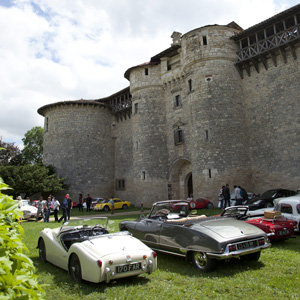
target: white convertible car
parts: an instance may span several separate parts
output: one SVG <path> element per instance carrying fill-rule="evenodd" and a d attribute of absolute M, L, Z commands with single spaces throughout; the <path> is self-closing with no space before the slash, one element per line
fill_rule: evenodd
<path fill-rule="evenodd" d="M 40 232 L 38 242 L 39 256 L 42 261 L 47 261 L 63 269 L 68 271 L 72 278 L 76 282 L 81 282 L 81 280 L 97 283 L 104 281 L 108 282 L 113 279 L 139 275 L 145 273 L 150 274 L 157 269 L 157 257 L 156 253 L 143 243 L 134 237 L 128 232 L 119 232 L 110 234 L 107 230 L 108 218 L 94 218 L 74 220 L 64 223 L 61 227 L 53 229 L 46 228 Z"/>
<path fill-rule="evenodd" d="M 29 204 L 27 200 L 15 200 L 18 201 L 18 207 L 23 213 L 23 219 L 27 220 L 31 218 L 36 218 L 37 212 L 37 208 Z"/>

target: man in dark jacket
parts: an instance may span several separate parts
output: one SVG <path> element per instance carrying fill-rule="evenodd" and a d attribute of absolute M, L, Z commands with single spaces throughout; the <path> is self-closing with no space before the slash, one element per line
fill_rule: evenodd
<path fill-rule="evenodd" d="M 230 206 L 230 191 L 229 186 L 227 183 L 223 188 L 224 205 L 224 209 L 225 208 Z"/>
<path fill-rule="evenodd" d="M 68 198 L 65 197 L 61 204 L 61 207 L 63 211 L 63 215 L 61 217 L 58 221 L 58 222 L 62 222 L 61 221 L 63 218 L 65 223 L 67 220 L 67 216 L 68 202 Z"/>

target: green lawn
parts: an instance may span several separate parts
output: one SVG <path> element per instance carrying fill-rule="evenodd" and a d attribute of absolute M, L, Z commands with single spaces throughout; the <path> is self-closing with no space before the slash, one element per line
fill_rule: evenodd
<path fill-rule="evenodd" d="M 96 284 L 85 282 L 79 285 L 72 282 L 67 272 L 47 263 L 43 263 L 38 259 L 37 241 L 39 233 L 45 227 L 55 228 L 59 225 L 53 222 L 49 223 L 26 221 L 22 224 L 25 231 L 24 241 L 29 250 L 29 255 L 34 262 L 41 284 L 46 284 L 45 288 L 47 295 L 46 299 L 64 300 L 71 299 L 117 299 L 170 300 L 185 299 L 189 300 L 196 299 L 270 299 L 274 300 L 281 299 L 300 299 L 300 236 L 281 242 L 273 244 L 271 248 L 264 250 L 258 262 L 243 262 L 238 259 L 220 262 L 218 269 L 213 272 L 204 274 L 196 270 L 191 264 L 187 264 L 184 258 L 158 253 L 158 270 L 152 274 L 112 281 L 108 284 L 104 283 Z M 140 213 L 137 209 L 137 215 L 122 216 L 117 213 L 110 218 L 109 232 L 117 231 L 119 222 L 123 220 L 134 220 Z M 217 214 L 219 209 L 212 210 L 199 210 L 198 214 Z M 77 214 L 73 209 L 73 216 Z"/>

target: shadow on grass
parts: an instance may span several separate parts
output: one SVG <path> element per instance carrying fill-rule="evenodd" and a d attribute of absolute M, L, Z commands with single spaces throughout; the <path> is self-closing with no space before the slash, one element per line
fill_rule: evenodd
<path fill-rule="evenodd" d="M 51 291 L 51 286 L 56 286 L 61 287 L 66 286 L 73 292 L 80 292 L 86 295 L 96 292 L 100 293 L 104 293 L 106 289 L 116 286 L 120 287 L 135 286 L 142 286 L 147 284 L 150 279 L 148 274 L 144 274 L 137 276 L 122 278 L 116 280 L 112 279 L 109 283 L 104 282 L 96 283 L 89 282 L 83 280 L 80 284 L 73 281 L 67 271 L 64 270 L 48 262 L 44 263 L 37 257 L 32 258 L 32 259 L 42 284 L 46 284 L 45 289 Z M 45 274 L 45 276 L 42 275 Z"/>
<path fill-rule="evenodd" d="M 241 259 L 237 258 L 233 258 L 229 260 L 219 260 L 217 263 L 217 268 L 213 271 L 205 273 L 199 270 L 190 262 L 189 262 L 183 257 L 165 254 L 166 253 L 157 252 L 158 256 L 158 269 L 176 273 L 180 274 L 184 276 L 208 278 L 217 276 L 218 277 L 232 277 L 239 273 L 247 271 L 250 269 L 255 270 L 261 269 L 264 265 L 263 261 L 260 260 L 256 262 L 245 261 Z"/>

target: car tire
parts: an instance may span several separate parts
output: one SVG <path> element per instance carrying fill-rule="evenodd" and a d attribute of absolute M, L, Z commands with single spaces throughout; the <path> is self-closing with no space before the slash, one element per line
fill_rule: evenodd
<path fill-rule="evenodd" d="M 265 205 L 266 208 L 270 208 L 274 206 L 269 202 L 268 201 Z"/>
<path fill-rule="evenodd" d="M 208 204 L 207 202 L 206 208 L 209 209 L 213 209 L 214 207 L 213 203 L 209 202 Z"/>
<path fill-rule="evenodd" d="M 257 252 L 241 256 L 240 258 L 245 261 L 258 261 L 260 257 L 261 253 L 261 251 L 259 251 Z"/>
<path fill-rule="evenodd" d="M 196 203 L 194 202 L 190 202 L 190 207 L 191 209 L 195 209 L 196 205 Z"/>
<path fill-rule="evenodd" d="M 124 204 L 122 207 L 122 209 L 127 209 L 128 208 L 127 204 Z"/>
<path fill-rule="evenodd" d="M 217 265 L 215 259 L 211 259 L 211 258 L 207 256 L 205 252 L 193 252 L 192 255 L 192 261 L 195 267 L 199 270 L 203 272 L 207 272 L 211 271 L 215 269 Z"/>
<path fill-rule="evenodd" d="M 38 243 L 39 253 L 39 257 L 41 261 L 45 262 L 47 261 L 46 258 L 46 249 L 44 240 L 41 238 Z"/>
<path fill-rule="evenodd" d="M 109 207 L 107 206 L 106 206 L 102 209 L 107 212 L 108 210 L 109 212 Z"/>
<path fill-rule="evenodd" d="M 71 277 L 76 283 L 80 283 L 82 280 L 81 268 L 80 261 L 77 255 L 76 254 L 72 254 L 70 259 L 69 266 L 69 273 Z"/>

